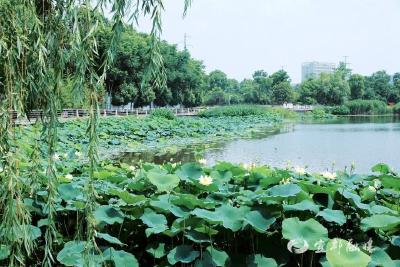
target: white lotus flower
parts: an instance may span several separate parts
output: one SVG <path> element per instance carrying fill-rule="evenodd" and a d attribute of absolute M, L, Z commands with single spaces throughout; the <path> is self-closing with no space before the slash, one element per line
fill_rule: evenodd
<path fill-rule="evenodd" d="M 77 151 L 74 153 L 76 157 L 81 158 L 82 157 L 82 153 L 79 151 Z"/>
<path fill-rule="evenodd" d="M 178 163 L 175 163 L 171 164 L 172 168 L 176 168 L 177 164 Z"/>
<path fill-rule="evenodd" d="M 257 167 L 256 163 L 253 163 L 253 162 L 249 164 L 245 163 L 243 164 L 243 168 L 248 169 L 246 170 L 250 170 Z"/>
<path fill-rule="evenodd" d="M 132 166 L 132 165 L 127 168 L 132 172 L 134 172 L 136 170 L 135 166 Z"/>
<path fill-rule="evenodd" d="M 374 193 L 376 192 L 376 188 L 372 186 L 368 186 L 368 190 Z"/>
<path fill-rule="evenodd" d="M 198 160 L 199 163 L 203 165 L 206 165 L 207 164 L 207 160 L 205 159 L 202 159 Z"/>
<path fill-rule="evenodd" d="M 337 177 L 336 173 L 332 173 L 327 171 L 323 172 L 321 174 L 324 178 L 333 180 L 334 179 L 338 178 Z"/>
<path fill-rule="evenodd" d="M 55 161 L 59 161 L 60 159 L 60 155 L 56 153 L 54 154 L 53 155 L 53 160 Z"/>
<path fill-rule="evenodd" d="M 374 184 L 374 188 L 377 189 L 379 189 L 380 188 L 382 184 L 380 180 L 379 179 L 375 179 L 373 180 Z"/>
<path fill-rule="evenodd" d="M 66 176 L 65 174 L 65 178 L 70 181 L 74 178 L 73 177 L 71 174 L 67 174 Z"/>
<path fill-rule="evenodd" d="M 292 177 L 288 177 L 288 178 L 285 179 L 285 178 L 280 181 L 280 184 L 290 184 L 292 180 Z"/>
<path fill-rule="evenodd" d="M 302 175 L 306 174 L 306 172 L 305 168 L 297 166 L 295 167 L 294 168 L 294 172 L 298 174 Z"/>
<path fill-rule="evenodd" d="M 199 183 L 203 185 L 207 186 L 211 185 L 213 180 L 210 176 L 202 175 L 199 179 Z"/>

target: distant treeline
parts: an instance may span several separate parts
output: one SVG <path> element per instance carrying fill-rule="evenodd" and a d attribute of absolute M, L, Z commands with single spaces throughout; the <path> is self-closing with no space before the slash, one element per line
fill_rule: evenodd
<path fill-rule="evenodd" d="M 113 66 L 108 70 L 104 93 L 110 96 L 112 105 L 126 105 L 130 103 L 135 107 L 148 105 L 152 103 L 157 106 L 175 105 L 180 104 L 188 107 L 202 105 L 222 105 L 246 103 L 251 104 L 281 104 L 287 102 L 294 102 L 304 104 L 318 104 L 330 106 L 338 106 L 343 105 L 348 101 L 361 99 L 382 101 L 386 104 L 400 102 L 400 73 L 396 73 L 392 76 L 384 71 L 378 71 L 369 76 L 364 76 L 357 74 L 352 74 L 350 69 L 346 68 L 345 64 L 341 63 L 335 72 L 330 74 L 323 74 L 319 77 L 307 80 L 297 85 L 292 85 L 289 75 L 283 69 L 271 74 L 261 70 L 255 71 L 251 78 L 240 81 L 229 78 L 223 71 L 215 70 L 207 74 L 202 62 L 192 58 L 187 50 L 180 51 L 177 47 L 164 41 L 159 48 L 163 56 L 166 86 L 159 88 L 155 88 L 149 84 L 144 84 L 143 80 L 149 60 L 149 52 L 151 41 L 149 35 L 137 32 L 130 27 L 126 27 L 123 32 L 116 48 L 117 52 Z M 62 94 L 63 107 L 76 107 L 77 105 L 72 96 L 73 86 L 67 77 Z M 104 28 L 99 37 L 99 53 L 104 53 L 112 38 L 111 29 L 106 22 Z"/>

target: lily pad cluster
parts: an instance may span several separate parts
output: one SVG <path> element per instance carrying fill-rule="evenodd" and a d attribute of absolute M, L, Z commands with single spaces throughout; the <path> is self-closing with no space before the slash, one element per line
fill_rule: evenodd
<path fill-rule="evenodd" d="M 155 165 L 146 163 L 135 167 L 116 163 L 102 166 L 95 174 L 95 188 L 98 195 L 93 217 L 96 222 L 96 247 L 88 247 L 88 243 L 82 237 L 86 197 L 84 188 L 87 171 L 84 167 L 73 170 L 68 166 L 64 167 L 73 175 L 73 179 L 63 179 L 58 187 L 57 214 L 58 247 L 57 264 L 65 266 L 86 266 L 85 251 L 91 250 L 91 266 L 179 266 L 183 264 L 189 266 L 296 266 L 301 263 L 305 266 L 399 266 L 400 258 L 400 177 L 384 164 L 374 166 L 375 175 L 364 175 L 337 173 L 336 179 L 329 179 L 319 174 L 311 174 L 290 169 L 277 169 L 266 166 L 242 165 L 221 162 L 210 168 L 197 163 Z M 43 256 L 44 238 L 43 233 L 46 226 L 46 190 L 38 191 L 23 201 L 31 208 L 32 224 L 27 230 L 38 247 L 28 261 L 31 266 L 38 264 Z M 10 248 L 0 242 L 0 265 L 6 264 Z M 212 184 L 203 184 L 198 180 L 203 176 L 211 177 Z"/>

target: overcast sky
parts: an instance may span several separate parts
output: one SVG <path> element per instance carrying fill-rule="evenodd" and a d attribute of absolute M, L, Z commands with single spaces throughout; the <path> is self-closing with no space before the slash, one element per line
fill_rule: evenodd
<path fill-rule="evenodd" d="M 183 48 L 184 33 L 188 34 L 188 48 L 194 58 L 202 60 L 208 72 L 220 68 L 229 76 L 240 80 L 251 76 L 255 69 L 265 69 L 269 74 L 283 67 L 287 71 L 295 84 L 301 80 L 301 63 L 309 61 L 325 61 L 337 63 L 347 56 L 353 71 L 366 75 L 378 70 L 384 69 L 391 73 L 400 71 L 400 0 L 194 0 L 187 17 L 182 20 L 183 0 L 165 0 L 165 12 L 163 18 L 163 34 L 162 38 Z M 138 31 L 149 31 L 150 25 L 147 20 L 141 20 Z"/>

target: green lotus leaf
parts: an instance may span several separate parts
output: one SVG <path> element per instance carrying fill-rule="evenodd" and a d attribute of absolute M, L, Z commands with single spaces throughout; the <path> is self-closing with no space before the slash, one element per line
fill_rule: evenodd
<path fill-rule="evenodd" d="M 215 207 L 215 203 L 210 201 L 201 200 L 196 197 L 195 195 L 189 194 L 180 194 L 176 196 L 178 197 L 176 198 L 171 200 L 172 203 L 179 206 L 183 206 L 191 210 L 197 208 L 195 207 L 206 208 L 213 208 Z"/>
<path fill-rule="evenodd" d="M 331 240 L 327 243 L 326 252 L 326 256 L 329 263 L 331 267 L 366 267 L 370 261 L 371 257 L 357 248 L 346 240 L 336 238 Z"/>
<path fill-rule="evenodd" d="M 212 260 L 216 267 L 217 266 L 226 266 L 227 262 L 229 258 L 228 254 L 225 251 L 219 250 L 210 246 L 205 250 L 208 251 L 210 253 Z"/>
<path fill-rule="evenodd" d="M 392 245 L 400 247 L 400 236 L 393 236 L 391 240 L 391 243 Z"/>
<path fill-rule="evenodd" d="M 103 252 L 103 256 L 104 260 L 113 261 L 115 267 L 128 267 L 126 266 L 133 267 L 138 267 L 139 265 L 137 260 L 133 254 L 120 250 L 116 250 L 113 248 L 108 248 Z"/>
<path fill-rule="evenodd" d="M 163 174 L 155 171 L 151 171 L 147 173 L 147 177 L 152 184 L 158 188 L 156 189 L 160 192 L 170 192 L 176 187 L 179 185 L 180 180 L 179 176 L 171 174 Z"/>
<path fill-rule="evenodd" d="M 300 202 L 292 205 L 283 205 L 283 209 L 286 211 L 310 211 L 313 213 L 318 213 L 320 207 L 313 202 L 309 200 L 304 200 Z"/>
<path fill-rule="evenodd" d="M 320 211 L 317 215 L 317 216 L 322 217 L 325 221 L 329 222 L 333 222 L 339 225 L 341 225 L 345 224 L 347 220 L 343 212 L 344 211 L 338 210 L 326 209 L 322 211 Z"/>
<path fill-rule="evenodd" d="M 206 220 L 210 222 L 222 222 L 222 220 L 219 216 L 217 212 L 213 211 L 211 211 L 203 209 L 195 208 L 191 213 L 191 214 L 196 216 L 199 218 L 205 219 Z"/>
<path fill-rule="evenodd" d="M 387 207 L 380 205 L 372 205 L 370 209 L 371 213 L 376 214 L 388 214 L 397 215 L 397 212 Z"/>
<path fill-rule="evenodd" d="M 264 211 L 256 210 L 254 210 L 247 213 L 244 219 L 244 221 L 251 225 L 256 231 L 261 233 L 265 233 L 271 225 L 275 222 L 276 218 L 272 216 Z"/>
<path fill-rule="evenodd" d="M 162 243 L 157 244 L 155 243 L 147 247 L 146 251 L 153 256 L 153 257 L 158 259 L 161 258 L 166 255 L 165 246 L 165 245 L 166 244 Z"/>
<path fill-rule="evenodd" d="M 231 172 L 229 171 L 215 171 L 215 170 L 211 172 L 210 175 L 215 182 L 218 183 L 228 183 L 232 178 L 233 177 Z"/>
<path fill-rule="evenodd" d="M 197 181 L 203 173 L 202 168 L 196 163 L 186 163 L 182 165 L 176 173 L 180 178 L 181 179 L 185 181 L 192 181 L 196 180 Z"/>
<path fill-rule="evenodd" d="M 221 220 L 224 227 L 233 231 L 237 231 L 241 229 L 243 224 L 243 220 L 248 212 L 250 211 L 250 208 L 246 206 L 242 206 L 239 208 L 234 207 L 230 205 L 223 205 L 220 207 L 216 208 L 215 212 L 217 216 Z"/>
<path fill-rule="evenodd" d="M 372 253 L 371 256 L 371 261 L 368 266 L 375 266 L 392 267 L 396 267 L 396 265 L 389 255 L 381 248 L 374 248 Z"/>
<path fill-rule="evenodd" d="M 0 244 L 0 261 L 8 258 L 10 254 L 10 250 L 8 246 L 3 244 Z"/>
<path fill-rule="evenodd" d="M 365 218 L 361 220 L 361 228 L 365 231 L 369 230 L 370 229 L 381 229 L 386 231 L 389 230 L 393 229 L 399 226 L 400 224 L 400 217 L 382 214 L 376 214 L 378 215 L 373 215 L 370 217 Z"/>
<path fill-rule="evenodd" d="M 383 188 L 392 188 L 398 190 L 400 190 L 400 181 L 399 177 L 396 177 L 388 175 L 384 175 L 379 177 L 379 180 L 381 180 Z"/>
<path fill-rule="evenodd" d="M 94 214 L 95 220 L 96 218 L 97 223 L 102 223 L 102 222 L 107 224 L 122 223 L 124 218 L 123 214 L 120 210 L 115 207 L 107 205 L 102 205 L 104 206 L 100 206 L 95 210 Z"/>
<path fill-rule="evenodd" d="M 194 250 L 191 246 L 187 245 L 181 245 L 176 247 L 168 253 L 167 257 L 168 261 L 171 265 L 173 265 L 179 262 L 184 263 L 190 263 L 194 261 L 200 254 L 199 252 Z"/>
<path fill-rule="evenodd" d="M 383 174 L 388 174 L 390 171 L 390 169 L 388 165 L 381 163 L 379 163 L 372 167 L 372 171 L 375 172 L 377 172 Z"/>
<path fill-rule="evenodd" d="M 83 266 L 84 261 L 83 258 L 83 253 L 85 249 L 86 242 L 80 241 L 70 241 L 65 244 L 63 249 L 59 252 L 57 256 L 57 260 L 61 263 L 66 266 Z"/>
<path fill-rule="evenodd" d="M 209 235 L 192 230 L 189 230 L 185 235 L 185 237 L 192 241 L 196 243 L 210 243 L 211 241 Z"/>
<path fill-rule="evenodd" d="M 276 185 L 267 190 L 266 195 L 266 196 L 273 197 L 277 197 L 284 198 L 296 196 L 298 194 L 302 191 L 300 187 L 298 185 L 292 184 L 285 184 L 281 185 Z"/>
<path fill-rule="evenodd" d="M 360 196 L 354 193 L 347 190 L 339 190 L 338 192 L 343 195 L 346 199 L 348 199 L 351 204 L 354 205 L 360 209 L 367 210 L 371 209 L 370 208 L 370 206 L 366 204 L 362 203 L 361 198 Z"/>
<path fill-rule="evenodd" d="M 62 184 L 58 186 L 58 191 L 60 196 L 63 200 L 67 201 L 75 199 L 79 196 L 82 196 L 82 194 L 80 190 L 75 186 L 77 185 L 72 184 L 68 183 L 70 184 Z"/>
<path fill-rule="evenodd" d="M 301 248 L 306 247 L 310 250 L 315 250 L 320 249 L 320 244 L 325 244 L 328 239 L 328 230 L 318 222 L 314 219 L 310 219 L 306 221 L 301 221 L 296 217 L 283 220 L 282 225 L 282 234 L 284 238 L 290 241 L 294 241 L 294 247 Z"/>
<path fill-rule="evenodd" d="M 155 234 L 160 233 L 168 229 L 167 225 L 167 221 L 166 217 L 162 214 L 158 214 L 151 209 L 147 208 L 146 208 L 143 214 L 140 218 L 144 224 L 145 224 L 150 227 L 146 229 L 146 235 L 149 236 L 152 234 Z"/>
<path fill-rule="evenodd" d="M 206 250 L 201 258 L 197 259 L 194 265 L 194 267 L 216 267 L 216 265 L 213 260 L 210 254 Z"/>
<path fill-rule="evenodd" d="M 141 195 L 136 195 L 129 193 L 130 192 L 114 189 L 110 189 L 108 193 L 112 195 L 117 196 L 121 199 L 128 204 L 133 205 L 138 205 L 144 203 L 144 200 L 145 202 L 147 198 L 145 196 Z"/>
<path fill-rule="evenodd" d="M 248 265 L 246 266 L 251 267 L 278 267 L 278 265 L 274 258 L 267 258 L 260 254 L 258 254 L 251 256 L 247 261 Z"/>
<path fill-rule="evenodd" d="M 112 244 L 116 244 L 122 246 L 126 245 L 124 244 L 117 238 L 110 235 L 106 233 L 98 233 L 97 231 L 96 236 L 98 238 L 100 238 L 107 241 Z"/>

